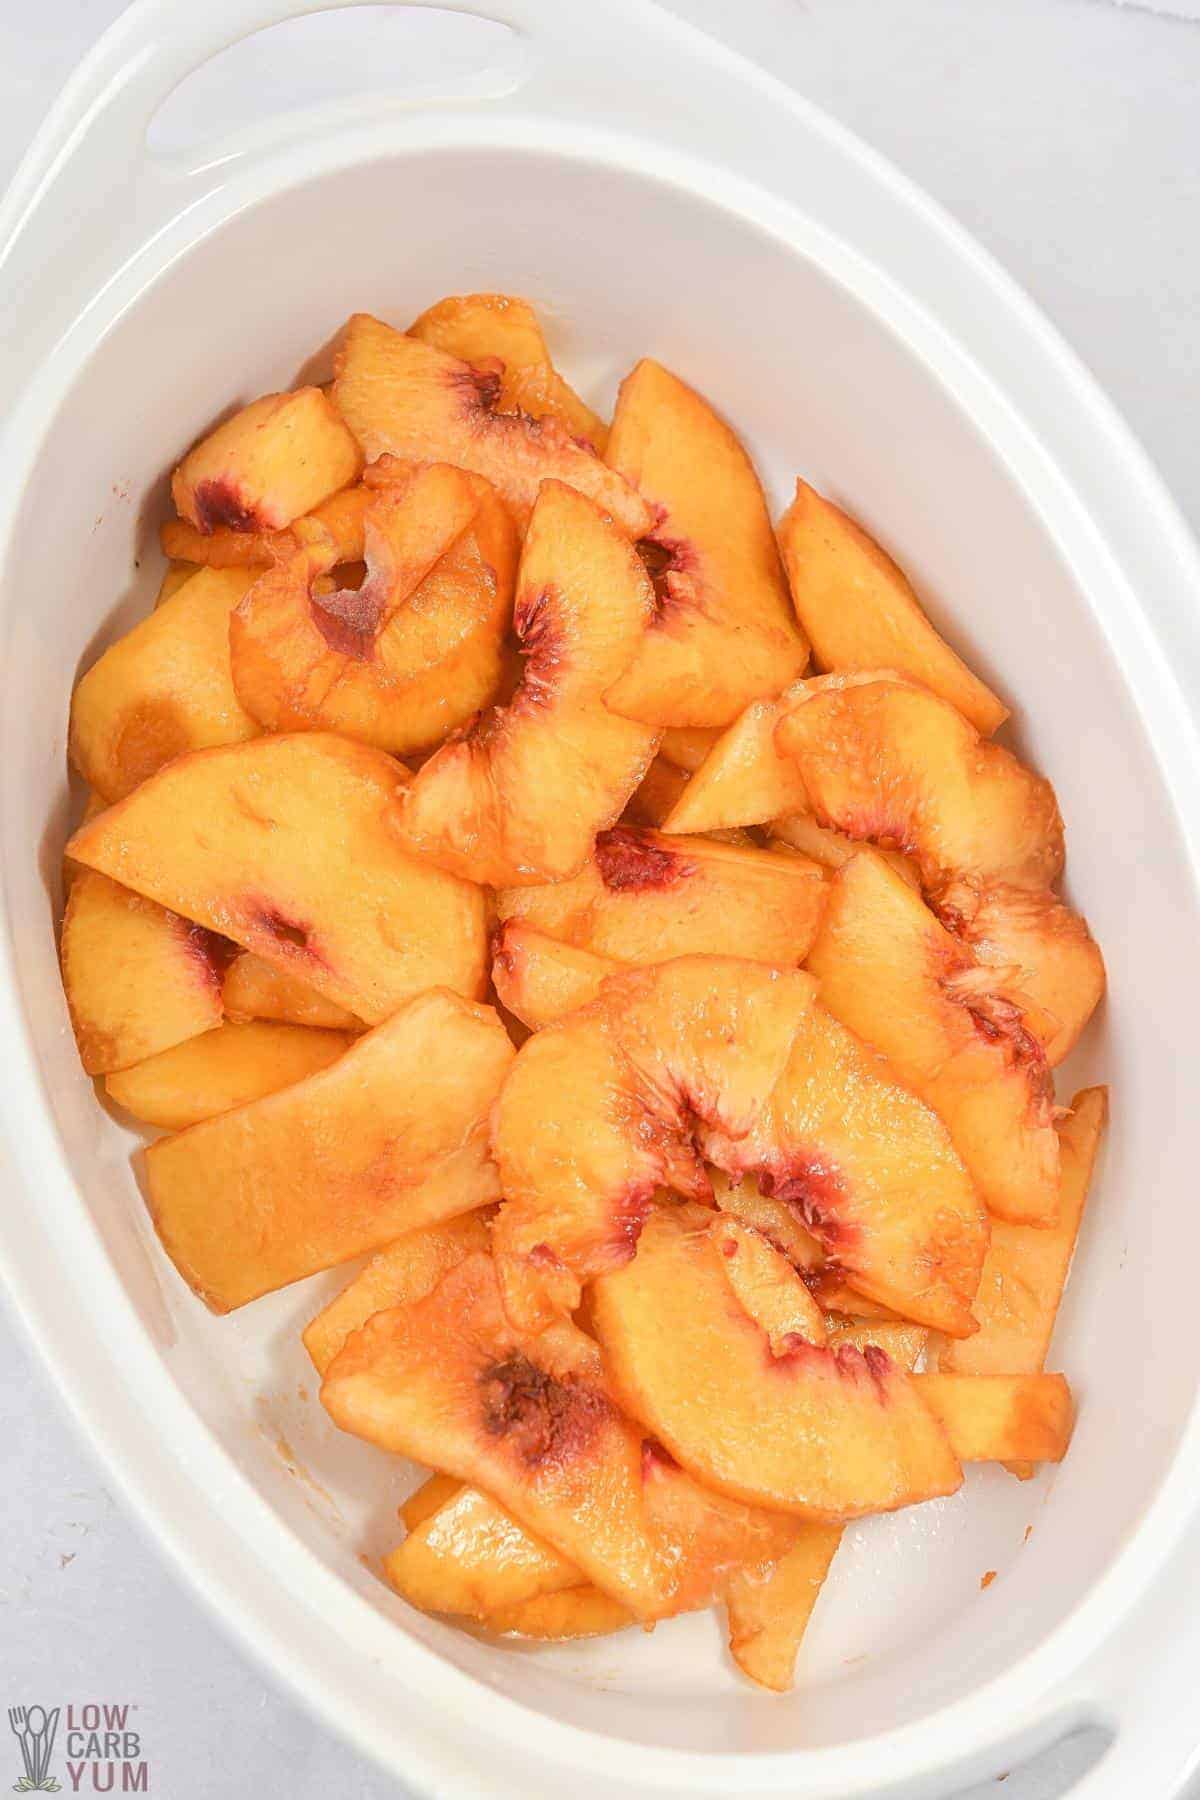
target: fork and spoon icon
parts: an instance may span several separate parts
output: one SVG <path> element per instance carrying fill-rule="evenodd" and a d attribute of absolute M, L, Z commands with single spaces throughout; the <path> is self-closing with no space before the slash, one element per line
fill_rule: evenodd
<path fill-rule="evenodd" d="M 28 1708 L 17 1706 L 8 1708 L 10 1728 L 20 1743 L 25 1776 L 13 1786 L 17 1792 L 56 1792 L 61 1784 L 47 1773 L 60 1713 L 59 1707 L 48 1713 L 39 1704 Z"/>

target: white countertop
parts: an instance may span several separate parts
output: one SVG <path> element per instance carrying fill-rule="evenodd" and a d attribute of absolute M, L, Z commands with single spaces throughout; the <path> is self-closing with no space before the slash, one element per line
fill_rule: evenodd
<path fill-rule="evenodd" d="M 1007 265 L 1075 345 L 1133 425 L 1200 532 L 1200 225 L 1200 22 L 1176 15 L 1200 11 L 1197 0 L 1121 5 L 1118 0 L 737 0 L 676 0 L 676 9 L 728 37 L 884 152 L 959 217 Z M 0 1440 L 5 1448 L 0 1500 L 0 1706 L 35 1695 L 48 1705 L 97 1701 L 136 1706 L 127 1723 L 140 1732 L 154 1793 L 176 1800 L 286 1795 L 292 1800 L 382 1800 L 403 1790 L 330 1736 L 251 1665 L 176 1581 L 109 1491 L 16 1327 L 0 1312 Z M 118 0 L 0 0 L 0 184 L 83 49 L 120 10 Z M 1067 1745 L 1034 1768 L 973 1791 L 968 1800 L 1047 1800 L 1065 1792 L 1088 1746 Z"/>

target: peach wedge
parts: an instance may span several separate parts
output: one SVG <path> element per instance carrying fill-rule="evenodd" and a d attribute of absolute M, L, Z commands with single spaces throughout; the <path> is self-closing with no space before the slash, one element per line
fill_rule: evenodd
<path fill-rule="evenodd" d="M 487 1117 L 514 1052 L 495 1013 L 437 988 L 419 996 L 384 1024 L 356 1040 L 332 1066 L 276 1093 L 151 1144 L 146 1153 L 148 1202 L 161 1241 L 184 1278 L 214 1311 L 225 1312 L 306 1275 L 381 1247 L 405 1232 L 476 1208 L 498 1197 L 497 1173 L 487 1150 Z"/>
<path fill-rule="evenodd" d="M 205 535 L 223 526 L 237 532 L 279 531 L 355 480 L 363 461 L 354 438 L 323 391 L 309 386 L 294 392 L 265 395 L 229 418 L 189 451 L 172 475 L 172 496 L 180 516 Z"/>
<path fill-rule="evenodd" d="M 260 1020 L 347 1031 L 362 1030 L 362 1021 L 300 980 L 253 952 L 243 952 L 234 957 L 226 971 L 222 986 L 222 996 L 226 1018 L 236 1022 Z"/>
<path fill-rule="evenodd" d="M 107 1075 L 105 1085 L 110 1098 L 141 1121 L 174 1132 L 270 1095 L 331 1065 L 355 1039 L 349 1033 L 276 1023 L 226 1023 L 125 1069 Z"/>
<path fill-rule="evenodd" d="M 587 498 L 555 480 L 541 488 L 526 537 L 518 575 L 514 625 L 524 662 L 520 682 L 508 704 L 491 709 L 463 739 L 441 746 L 396 800 L 392 820 L 398 843 L 468 879 L 500 887 L 559 879 L 576 873 L 591 850 L 595 833 L 615 822 L 656 753 L 656 734 L 609 711 L 604 696 L 637 647 L 653 607 L 649 583 L 633 548 Z"/>
<path fill-rule="evenodd" d="M 482 991 L 486 958 L 484 898 L 479 889 L 405 855 L 388 830 L 387 811 L 409 775 L 386 754 L 325 733 L 269 736 L 180 758 L 73 835 L 68 855 L 250 949 L 370 1024 L 384 1019 L 414 993 L 444 984 L 474 999 Z"/>
<path fill-rule="evenodd" d="M 595 1000 L 606 977 L 624 966 L 615 960 L 563 942 L 513 917 L 501 924 L 493 937 L 492 981 L 501 1004 L 533 1032 Z"/>
<path fill-rule="evenodd" d="M 332 539 L 339 565 L 362 561 L 364 546 L 364 519 L 370 491 L 360 483 L 336 493 L 282 531 L 236 531 L 226 526 L 205 533 L 180 518 L 165 522 L 160 529 L 160 541 L 164 554 L 192 565 L 201 564 L 214 568 L 243 568 L 259 570 L 294 557 L 313 536 Z"/>

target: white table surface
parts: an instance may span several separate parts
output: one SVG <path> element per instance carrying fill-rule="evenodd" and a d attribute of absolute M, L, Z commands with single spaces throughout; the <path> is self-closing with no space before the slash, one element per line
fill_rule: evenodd
<path fill-rule="evenodd" d="M 1021 280 L 1079 350 L 1130 420 L 1200 532 L 1200 227 L 1200 22 L 1175 15 L 1200 11 L 1196 0 L 1119 5 L 1118 0 L 737 0 L 677 0 L 676 8 L 735 42 L 871 142 L 951 209 Z M 154 1793 L 171 1800 L 289 1796 L 289 1800 L 383 1800 L 404 1790 L 326 1733 L 247 1661 L 172 1578 L 136 1524 L 120 1509 L 15 1325 L 0 1311 L 0 1706 L 19 1698 L 133 1703 Z M 120 9 L 119 0 L 0 0 L 0 183 L 79 55 Z M 1073 1745 L 961 1800 L 1047 1800 L 1066 1791 L 1088 1747 Z"/>

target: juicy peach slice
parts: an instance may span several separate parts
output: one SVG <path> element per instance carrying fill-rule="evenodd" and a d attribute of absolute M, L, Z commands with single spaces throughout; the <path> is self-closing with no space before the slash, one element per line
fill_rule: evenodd
<path fill-rule="evenodd" d="M 817 822 L 913 856 L 927 891 L 958 875 L 1042 888 L 1058 877 L 1064 861 L 1062 823 L 1051 785 L 1022 766 L 1009 752 L 986 740 L 947 702 L 916 686 L 887 678 L 865 679 L 811 693 L 787 712 L 775 730 L 780 752 L 794 758 Z"/>
<path fill-rule="evenodd" d="M 537 419 L 549 418 L 557 421 L 575 438 L 584 440 L 602 455 L 607 441 L 607 427 L 555 370 L 534 309 L 524 299 L 489 292 L 445 299 L 423 312 L 409 329 L 409 334 L 463 361 L 488 370 L 501 363 L 498 411 L 519 411 Z"/>
<path fill-rule="evenodd" d="M 796 1657 L 810 1618 L 842 1538 L 843 1526 L 809 1521 L 794 1547 L 781 1559 L 764 1570 L 740 1571 L 730 1583 L 727 1598 L 730 1654 L 741 1669 L 753 1682 L 774 1692 L 789 1692 L 793 1682 Z"/>
<path fill-rule="evenodd" d="M 722 727 L 670 727 L 663 731 L 660 746 L 661 755 L 673 766 L 693 775 L 704 763 L 723 731 Z"/>
<path fill-rule="evenodd" d="M 265 395 L 236 413 L 193 447 L 175 470 L 170 488 L 179 515 L 203 534 L 224 527 L 243 533 L 281 530 L 356 479 L 363 462 L 353 435 L 321 389 L 309 386 L 290 393 Z"/>
<path fill-rule="evenodd" d="M 535 1596 L 510 1607 L 498 1608 L 483 1621 L 484 1628 L 499 1635 L 514 1635 L 540 1640 L 570 1640 L 611 1634 L 639 1622 L 636 1615 L 619 1600 L 592 1585 L 582 1585 L 574 1588 Z"/>
<path fill-rule="evenodd" d="M 834 829 L 820 825 L 809 813 L 793 813 L 770 821 L 768 841 L 797 850 L 829 871 L 837 871 L 863 848 L 862 843 Z M 912 887 L 920 891 L 919 873 L 910 858 L 896 850 L 878 849 L 876 853 Z"/>
<path fill-rule="evenodd" d="M 1003 1219 L 1047 1225 L 1054 1219 L 1058 1193 L 1058 1142 L 1054 1127 L 1054 1094 L 1043 1050 L 1026 1025 L 1020 994 L 946 931 L 916 892 L 870 850 L 861 850 L 829 883 L 828 904 L 807 964 L 820 983 L 821 1001 L 845 1025 L 885 1054 L 900 1077 L 939 1114 L 989 1210 Z"/>
<path fill-rule="evenodd" d="M 333 540 L 338 565 L 362 561 L 364 549 L 364 520 L 370 489 L 359 483 L 336 493 L 282 531 L 241 531 L 222 526 L 206 534 L 184 520 L 166 521 L 160 529 L 160 541 L 165 555 L 214 568 L 262 568 L 293 558 L 314 536 Z"/>
<path fill-rule="evenodd" d="M 146 1152 L 148 1202 L 160 1239 L 182 1275 L 214 1311 L 226 1311 L 307 1275 L 385 1245 L 406 1231 L 472 1210 L 498 1196 L 497 1173 L 487 1151 L 487 1117 L 514 1052 L 496 1014 L 442 990 L 430 990 L 351 1045 L 332 1066 L 282 1091 L 152 1144 Z"/>
<path fill-rule="evenodd" d="M 1084 920 L 1047 889 L 1029 889 L 1001 883 L 986 886 L 960 880 L 942 887 L 933 899 L 939 917 L 949 929 L 971 947 L 981 963 L 1019 971 L 1019 986 L 1039 1012 L 1028 1020 L 1030 1030 L 1041 1039 L 1050 1066 L 1057 1066 L 1069 1054 L 1103 995 L 1106 981 L 1103 957 Z"/>
<path fill-rule="evenodd" d="M 82 868 L 73 875 L 62 928 L 61 959 L 64 986 L 83 1068 L 92 1075 L 128 1068 L 220 1024 L 222 1018 L 221 973 L 229 951 L 222 939 L 94 871 Z"/>
<path fill-rule="evenodd" d="M 336 362 L 334 401 L 370 461 L 390 452 L 404 460 L 449 462 L 487 478 L 511 507 L 519 525 L 525 525 L 543 480 L 555 479 L 587 496 L 633 538 L 645 534 L 653 520 L 650 509 L 618 471 L 608 466 L 554 418 L 499 411 L 502 379 L 497 370 L 477 368 L 360 312 L 350 319 Z"/>
<path fill-rule="evenodd" d="M 623 815 L 623 822 L 638 827 L 659 828 L 675 806 L 688 785 L 689 778 L 686 772 L 664 758 L 660 751 L 648 769 L 642 782 L 630 798 Z"/>
<path fill-rule="evenodd" d="M 267 730 L 328 729 L 398 754 L 426 750 L 469 721 L 494 695 L 501 678 L 503 638 L 511 610 L 517 546 L 510 516 L 486 481 L 437 463 L 374 488 L 364 519 L 366 578 L 358 588 L 322 592 L 322 582 L 339 558 L 334 540 L 314 538 L 307 549 L 266 571 L 249 590 L 229 621 L 229 650 L 234 686 L 246 710 Z"/>
<path fill-rule="evenodd" d="M 350 1338 L 325 1375 L 322 1400 L 337 1425 L 395 1454 L 439 1462 L 446 1472 L 483 1488 L 532 1535 L 578 1566 L 586 1579 L 620 1599 L 640 1616 L 651 1616 L 663 1605 L 668 1578 L 644 1515 L 640 1435 L 624 1418 L 611 1396 L 597 1346 L 568 1322 L 536 1335 L 517 1332 L 504 1314 L 493 1262 L 482 1254 L 465 1259 L 421 1302 L 379 1313 Z"/>
<path fill-rule="evenodd" d="M 697 767 L 663 827 L 670 832 L 688 832 L 757 824 L 806 807 L 806 790 L 792 759 L 781 754 L 775 746 L 775 730 L 797 691 L 804 691 L 804 684 L 795 684 L 779 697 L 754 701 L 718 736 L 705 760 Z"/>
<path fill-rule="evenodd" d="M 525 1529 L 490 1497 L 467 1485 L 416 1527 L 399 1547 L 384 1558 L 384 1572 L 391 1586 L 408 1602 L 424 1611 L 457 1615 L 485 1621 L 491 1613 L 541 1595 L 583 1585 L 583 1577 L 577 1565 Z"/>
<path fill-rule="evenodd" d="M 168 564 L 167 569 L 162 578 L 154 603 L 156 609 L 164 604 L 175 595 L 191 577 L 199 572 L 199 564 L 193 561 L 173 558 Z"/>
<path fill-rule="evenodd" d="M 374 1256 L 338 1296 L 309 1322 L 301 1338 L 317 1371 L 322 1376 L 349 1336 L 378 1311 L 415 1302 L 433 1290 L 446 1272 L 471 1254 L 489 1250 L 490 1238 L 485 1214 L 476 1211 L 407 1232 Z M 416 1524 L 403 1514 L 411 1530 Z"/>
<path fill-rule="evenodd" d="M 941 1423 L 960 1461 L 1060 1461 L 1068 1448 L 1074 1416 L 1070 1389 L 1062 1374 L 980 1375 L 929 1373 L 912 1377 L 923 1402 Z"/>
<path fill-rule="evenodd" d="M 625 1404 L 696 1478 L 745 1502 L 830 1521 L 896 1508 L 957 1490 L 962 1474 L 944 1434 L 899 1369 L 881 1351 L 829 1350 L 797 1330 L 774 1336 L 779 1293 L 791 1289 L 798 1319 L 808 1292 L 785 1259 L 759 1239 L 759 1254 L 774 1261 L 776 1294 L 765 1319 L 761 1303 L 749 1308 L 752 1291 L 764 1285 L 760 1269 L 747 1287 L 738 1288 L 727 1267 L 747 1252 L 730 1221 L 699 1230 L 693 1220 L 659 1210 L 647 1221 L 632 1262 L 598 1280 L 593 1295 L 594 1317 L 614 1384 Z"/>
<path fill-rule="evenodd" d="M 575 946 L 630 963 L 651 963 L 686 954 L 719 954 L 732 944 L 743 957 L 783 967 L 794 966 L 806 957 L 818 930 L 827 887 L 818 868 L 802 857 L 693 838 L 678 838 L 620 825 L 597 835 L 593 857 L 573 879 L 501 892 L 496 898 L 500 920 L 515 919 Z"/>
<path fill-rule="evenodd" d="M 950 702 L 983 736 L 990 736 L 1008 716 L 1008 710 L 933 629 L 905 575 L 875 541 L 845 513 L 798 478 L 794 500 L 779 525 L 779 542 L 796 610 L 819 665 L 830 671 L 894 668 Z"/>
<path fill-rule="evenodd" d="M 482 991 L 486 960 L 485 900 L 479 889 L 404 855 L 387 828 L 387 810 L 408 773 L 383 752 L 327 734 L 305 733 L 257 739 L 180 758 L 73 835 L 69 855 L 257 953 L 371 1024 L 384 1019 L 413 994 L 443 984 L 474 998 Z"/>
<path fill-rule="evenodd" d="M 789 1550 L 804 1527 L 791 1515 L 750 1505 L 702 1485 L 683 1469 L 656 1439 L 647 1439 L 643 1447 L 643 1496 L 648 1520 L 672 1576 L 670 1596 L 663 1616 L 704 1608 L 724 1596 L 738 1571 L 764 1568 Z"/>
<path fill-rule="evenodd" d="M 399 1510 L 407 1531 L 412 1532 L 426 1519 L 430 1517 L 462 1490 L 462 1484 L 455 1478 L 442 1473 L 434 1473 L 420 1487 L 403 1502 Z M 337 1343 L 334 1355 L 342 1346 L 343 1338 Z M 364 1318 L 355 1325 L 354 1330 L 366 1322 Z"/>
<path fill-rule="evenodd" d="M 761 486 L 742 444 L 699 394 L 656 362 L 642 360 L 621 385 L 607 449 L 607 462 L 629 480 L 653 508 L 653 529 L 642 528 L 642 553 L 653 578 L 658 606 L 641 651 L 609 695 L 615 709 L 649 724 L 674 727 L 710 727 L 727 725 L 751 699 L 775 692 L 804 669 L 809 649 L 795 622 Z"/>
<path fill-rule="evenodd" d="M 106 801 L 119 801 L 168 761 L 184 752 L 256 737 L 260 725 L 241 704 L 232 683 L 228 642 L 230 616 L 251 583 L 245 571 L 201 571 L 108 649 L 77 683 L 72 700 L 68 751 L 78 771 Z"/>
<path fill-rule="evenodd" d="M 224 1024 L 163 1051 L 130 1068 L 106 1076 L 108 1097 L 143 1122 L 173 1132 L 270 1095 L 330 1066 L 354 1040 L 349 1033 L 282 1024 L 254 1022 Z"/>
<path fill-rule="evenodd" d="M 222 986 L 222 998 L 226 1017 L 236 1022 L 264 1020 L 303 1026 L 350 1031 L 363 1029 L 362 1021 L 346 1009 L 327 999 L 315 989 L 253 952 L 244 952 L 234 957 L 225 974 Z"/>
<path fill-rule="evenodd" d="M 533 1032 L 594 1001 L 605 978 L 622 966 L 614 960 L 562 942 L 522 922 L 519 918 L 511 918 L 501 925 L 494 938 L 492 980 L 501 1004 Z"/>
<path fill-rule="evenodd" d="M 520 683 L 507 706 L 495 707 L 463 740 L 445 745 L 427 762 L 395 804 L 393 824 L 403 845 L 456 873 L 499 887 L 572 876 L 586 859 L 597 831 L 613 824 L 654 756 L 656 734 L 609 712 L 603 696 L 635 650 L 653 606 L 648 582 L 633 548 L 584 496 L 555 480 L 543 486 L 532 515 L 520 564 L 514 622 L 525 663 Z"/>

